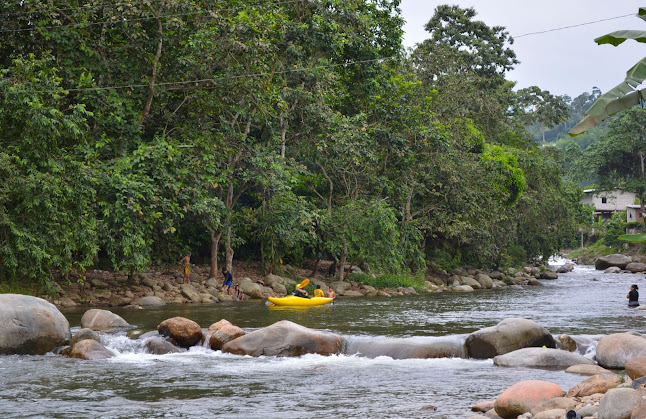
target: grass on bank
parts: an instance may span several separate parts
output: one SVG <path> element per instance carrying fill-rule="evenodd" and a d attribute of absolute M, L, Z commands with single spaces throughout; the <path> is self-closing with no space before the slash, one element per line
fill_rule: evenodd
<path fill-rule="evenodd" d="M 407 288 L 412 287 L 418 291 L 423 290 L 425 283 L 424 277 L 420 276 L 415 277 L 405 274 L 386 274 L 381 276 L 375 277 L 371 275 L 363 273 L 353 273 L 348 276 L 348 281 L 361 283 L 379 289 L 394 289 L 402 287 Z"/>
<path fill-rule="evenodd" d="M 19 294 L 35 296 L 42 294 L 42 285 L 35 283 L 26 283 L 20 282 L 16 280 L 0 280 L 0 294 L 4 294 L 8 293 L 13 294 Z"/>

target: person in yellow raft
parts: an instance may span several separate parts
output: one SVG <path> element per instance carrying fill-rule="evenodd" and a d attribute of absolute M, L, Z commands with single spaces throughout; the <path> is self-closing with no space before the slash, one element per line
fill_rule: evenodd
<path fill-rule="evenodd" d="M 321 285 L 316 285 L 316 288 L 314 292 L 314 297 L 324 297 L 324 293 L 322 289 L 321 290 Z"/>

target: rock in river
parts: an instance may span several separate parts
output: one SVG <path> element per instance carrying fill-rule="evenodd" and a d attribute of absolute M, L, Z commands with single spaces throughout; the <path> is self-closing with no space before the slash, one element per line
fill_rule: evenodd
<path fill-rule="evenodd" d="M 646 356 L 646 340 L 643 336 L 635 335 L 628 333 L 619 333 L 605 336 L 599 341 L 596 352 L 596 359 L 599 365 L 606 368 L 624 369 L 628 360 L 640 356 Z"/>
<path fill-rule="evenodd" d="M 547 329 L 537 323 L 530 320 L 518 318 L 507 318 L 494 326 L 478 330 L 467 337 L 466 344 L 467 350 L 470 357 L 483 359 L 490 358 L 527 347 L 540 347 L 545 346 L 549 348 L 556 348 L 556 343 L 554 339 Z"/>
<path fill-rule="evenodd" d="M 114 356 L 111 352 L 100 343 L 92 339 L 85 339 L 78 342 L 72 347 L 68 353 L 68 357 L 89 360 L 97 360 L 110 358 Z"/>
<path fill-rule="evenodd" d="M 192 320 L 181 317 L 175 317 L 162 321 L 157 328 L 158 332 L 163 336 L 169 337 L 174 343 L 181 347 L 187 348 L 195 345 L 202 341 L 203 335 L 202 330 L 198 324 Z"/>
<path fill-rule="evenodd" d="M 52 304 L 40 298 L 15 294 L 0 294 L 0 354 L 44 354 L 69 342 L 71 336 L 68 319 Z"/>
<path fill-rule="evenodd" d="M 633 260 L 628 256 L 623 255 L 619 254 L 610 254 L 612 255 L 603 256 L 599 258 L 595 261 L 595 269 L 600 270 L 604 270 L 612 266 L 619 267 L 621 269 L 625 269 L 628 264 Z"/>
<path fill-rule="evenodd" d="M 527 380 L 515 384 L 505 390 L 496 400 L 494 405 L 495 411 L 500 417 L 507 419 L 511 419 L 530 411 L 535 407 L 551 399 L 563 396 L 563 390 L 556 384 L 540 380 Z"/>
<path fill-rule="evenodd" d="M 286 320 L 282 320 L 267 327 L 254 331 L 227 343 L 223 346 L 222 351 L 240 355 L 263 356 L 299 356 L 310 353 L 316 353 L 322 355 L 328 355 L 340 353 L 345 342 L 342 337 L 334 334 L 313 330 Z"/>
<path fill-rule="evenodd" d="M 493 360 L 495 365 L 507 367 L 527 367 L 532 368 L 565 369 L 571 366 L 581 364 L 594 364 L 593 361 L 581 355 L 563 350 L 547 348 L 537 348 L 524 348 L 502 355 L 496 356 Z"/>
<path fill-rule="evenodd" d="M 126 322 L 123 318 L 107 310 L 97 309 L 90 309 L 84 313 L 81 319 L 81 328 L 88 328 L 97 331 L 111 330 L 130 327 L 131 325 Z"/>

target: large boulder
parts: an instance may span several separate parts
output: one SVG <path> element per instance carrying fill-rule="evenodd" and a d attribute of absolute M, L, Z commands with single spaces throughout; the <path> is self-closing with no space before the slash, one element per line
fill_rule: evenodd
<path fill-rule="evenodd" d="M 625 369 L 628 376 L 633 380 L 641 377 L 646 376 L 646 356 L 637 356 L 639 357 L 632 358 L 628 360 L 625 365 Z"/>
<path fill-rule="evenodd" d="M 146 342 L 145 346 L 146 352 L 153 354 L 159 355 L 163 355 L 173 353 L 179 353 L 180 351 L 176 346 L 164 339 L 160 337 L 153 337 Z"/>
<path fill-rule="evenodd" d="M 548 280 L 554 280 L 558 279 L 558 273 L 553 271 L 547 270 L 546 271 L 542 271 L 538 276 L 539 279 Z"/>
<path fill-rule="evenodd" d="M 370 358 L 376 358 L 382 356 L 386 356 L 395 359 L 405 359 L 420 358 L 424 359 L 433 358 L 465 358 L 466 356 L 464 345 L 460 342 L 454 339 L 432 338 L 419 339 L 415 338 L 401 339 L 391 339 L 381 338 L 377 339 L 353 340 L 352 344 L 348 345 L 347 354 L 358 354 Z"/>
<path fill-rule="evenodd" d="M 629 256 L 618 254 L 610 254 L 612 255 L 603 256 L 599 258 L 595 261 L 595 269 L 600 270 L 604 270 L 608 268 L 613 266 L 618 267 L 621 269 L 625 269 L 628 264 L 632 262 L 632 260 Z"/>
<path fill-rule="evenodd" d="M 630 388 L 619 388 L 609 390 L 600 401 L 598 413 L 598 419 L 630 419 L 633 411 L 640 403 L 643 400 L 638 391 Z"/>
<path fill-rule="evenodd" d="M 583 397 L 598 393 L 602 394 L 606 393 L 609 389 L 614 388 L 621 384 L 621 379 L 615 374 L 600 374 L 592 376 L 580 383 L 570 388 L 567 394 L 567 397 Z"/>
<path fill-rule="evenodd" d="M 627 265 L 626 266 L 625 270 L 633 273 L 646 272 L 646 263 L 645 263 L 632 262 Z"/>
<path fill-rule="evenodd" d="M 245 294 L 249 296 L 253 299 L 264 299 L 263 292 L 263 288 L 260 284 L 252 282 L 252 280 L 248 278 L 244 278 L 240 280 L 239 285 L 240 290 Z"/>
<path fill-rule="evenodd" d="M 646 338 L 628 333 L 619 333 L 605 336 L 599 342 L 596 351 L 596 359 L 599 365 L 606 368 L 617 369 L 624 369 L 628 360 L 640 356 L 646 356 Z"/>
<path fill-rule="evenodd" d="M 40 298 L 15 294 L 0 294 L 0 354 L 44 354 L 69 342 L 71 335 L 68 319 L 52 304 Z"/>
<path fill-rule="evenodd" d="M 563 391 L 559 385 L 550 382 L 539 380 L 527 380 L 515 384 L 505 390 L 496 400 L 494 406 L 495 412 L 501 417 L 505 419 L 511 419 L 530 411 L 535 407 L 551 399 L 563 396 Z"/>
<path fill-rule="evenodd" d="M 494 357 L 493 362 L 495 365 L 507 367 L 527 367 L 531 368 L 564 369 L 577 364 L 594 364 L 593 361 L 581 355 L 566 351 L 557 349 L 531 347 L 533 348 L 525 348 Z"/>
<path fill-rule="evenodd" d="M 97 360 L 111 358 L 114 356 L 111 352 L 100 343 L 92 339 L 85 339 L 78 342 L 68 351 L 67 356 L 71 358 L 75 358 L 87 360 Z"/>
<path fill-rule="evenodd" d="M 181 347 L 187 348 L 195 345 L 202 341 L 203 337 L 202 330 L 198 324 L 192 320 L 181 317 L 175 317 L 163 321 L 158 325 L 157 330 L 162 336 L 169 337 L 174 344 Z"/>
<path fill-rule="evenodd" d="M 229 342 L 223 346 L 221 351 L 240 355 L 263 356 L 299 356 L 310 353 L 325 355 L 337 354 L 342 351 L 345 341 L 342 337 L 337 335 L 313 330 L 289 321 L 283 320 L 261 329 L 252 332 Z"/>
<path fill-rule="evenodd" d="M 540 347 L 545 346 L 549 348 L 556 348 L 556 343 L 554 339 L 547 329 L 537 323 L 530 320 L 518 318 L 508 318 L 493 326 L 478 330 L 467 337 L 466 343 L 467 350 L 470 357 L 483 359 L 490 358 L 517 350 L 526 347 Z"/>
<path fill-rule="evenodd" d="M 87 328 L 98 331 L 112 330 L 131 327 L 123 318 L 107 310 L 97 309 L 90 309 L 84 313 L 81 319 L 81 328 Z"/>
<path fill-rule="evenodd" d="M 342 281 L 336 281 L 331 284 L 337 295 L 344 295 L 347 290 L 351 288 L 352 285 L 348 282 Z"/>
<path fill-rule="evenodd" d="M 478 281 L 471 277 L 467 276 L 461 276 L 459 280 L 460 284 L 464 286 L 469 286 L 475 290 L 476 289 L 480 289 L 484 287 L 478 282 Z"/>
<path fill-rule="evenodd" d="M 220 322 L 215 323 L 209 327 L 210 336 L 209 337 L 209 344 L 212 350 L 221 350 L 224 345 L 225 344 L 237 338 L 245 335 L 245 332 L 239 327 L 232 324 L 223 318 Z"/>
<path fill-rule="evenodd" d="M 475 274 L 474 278 L 481 286 L 483 288 L 489 289 L 493 288 L 493 282 L 491 277 L 485 274 Z"/>
<path fill-rule="evenodd" d="M 131 303 L 137 305 L 141 306 L 156 307 L 165 306 L 166 302 L 161 298 L 156 296 L 145 296 L 147 297 L 142 297 L 135 300 Z"/>

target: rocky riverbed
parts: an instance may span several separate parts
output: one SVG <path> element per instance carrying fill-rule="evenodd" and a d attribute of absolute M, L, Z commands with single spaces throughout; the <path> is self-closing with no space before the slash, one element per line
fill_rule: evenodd
<path fill-rule="evenodd" d="M 473 405 L 474 418 L 565 418 L 567 412 L 573 410 L 583 418 L 611 419 L 620 418 L 634 419 L 646 417 L 646 337 L 635 333 L 616 333 L 605 336 L 598 343 L 594 360 L 583 355 L 585 342 L 577 343 L 564 334 L 556 338 L 543 326 L 529 319 L 507 318 L 495 325 L 472 332 L 462 341 L 454 341 L 453 345 L 461 350 L 447 350 L 446 342 L 429 342 L 425 351 L 416 344 L 415 350 L 401 351 L 411 358 L 432 358 L 455 357 L 492 359 L 499 368 L 527 368 L 528 379 L 511 385 L 494 400 L 484 400 Z M 129 339 L 145 341 L 144 352 L 160 355 L 177 354 L 197 346 L 234 355 L 274 357 L 301 357 L 309 354 L 330 355 L 352 355 L 345 337 L 332 333 L 308 328 L 286 320 L 248 332 L 224 319 L 204 328 L 189 318 L 173 317 L 160 322 L 156 331 L 141 332 L 118 315 L 104 309 L 89 309 L 81 317 L 81 328 L 72 337 L 66 318 L 51 304 L 37 297 L 3 294 L 0 298 L 0 354 L 41 354 L 52 351 L 61 356 L 98 362 L 114 357 L 114 352 L 102 343 L 112 334 L 127 331 Z M 533 369 L 558 369 L 588 377 L 566 390 L 549 381 L 531 379 Z M 386 356 L 391 347 L 383 346 L 381 355 L 379 347 L 373 348 L 372 357 Z M 402 339 L 396 344 L 402 347 L 411 346 L 411 341 Z M 422 409 L 432 410 L 437 407 L 429 405 Z M 358 351 L 357 356 L 366 356 Z"/>
<path fill-rule="evenodd" d="M 194 266 L 191 271 L 189 284 L 183 284 L 183 276 L 179 269 L 155 270 L 139 273 L 129 280 L 124 273 L 98 270 L 87 271 L 84 279 L 59 280 L 53 283 L 53 294 L 40 296 L 60 307 L 92 306 L 99 307 L 134 306 L 158 306 L 185 303 L 214 304 L 238 300 L 233 297 L 221 292 L 222 280 L 208 276 L 208 266 Z M 428 275 L 422 288 L 377 289 L 371 286 L 356 282 L 340 281 L 322 274 L 310 277 L 312 284 L 319 285 L 325 293 L 331 285 L 339 297 L 390 296 L 440 292 L 471 292 L 482 289 L 496 289 L 526 285 L 535 286 L 543 285 L 540 281 L 558 279 L 558 273 L 549 269 L 534 267 L 487 272 L 474 268 L 456 268 L 452 272 L 440 271 Z M 233 269 L 235 281 L 246 299 L 265 299 L 269 296 L 283 296 L 299 282 L 310 274 L 310 269 L 285 267 L 283 275 L 259 275 L 256 270 L 240 266 Z M 572 271 L 573 264 L 565 264 L 558 269 L 562 272 Z M 357 267 L 353 272 L 362 272 Z"/>

